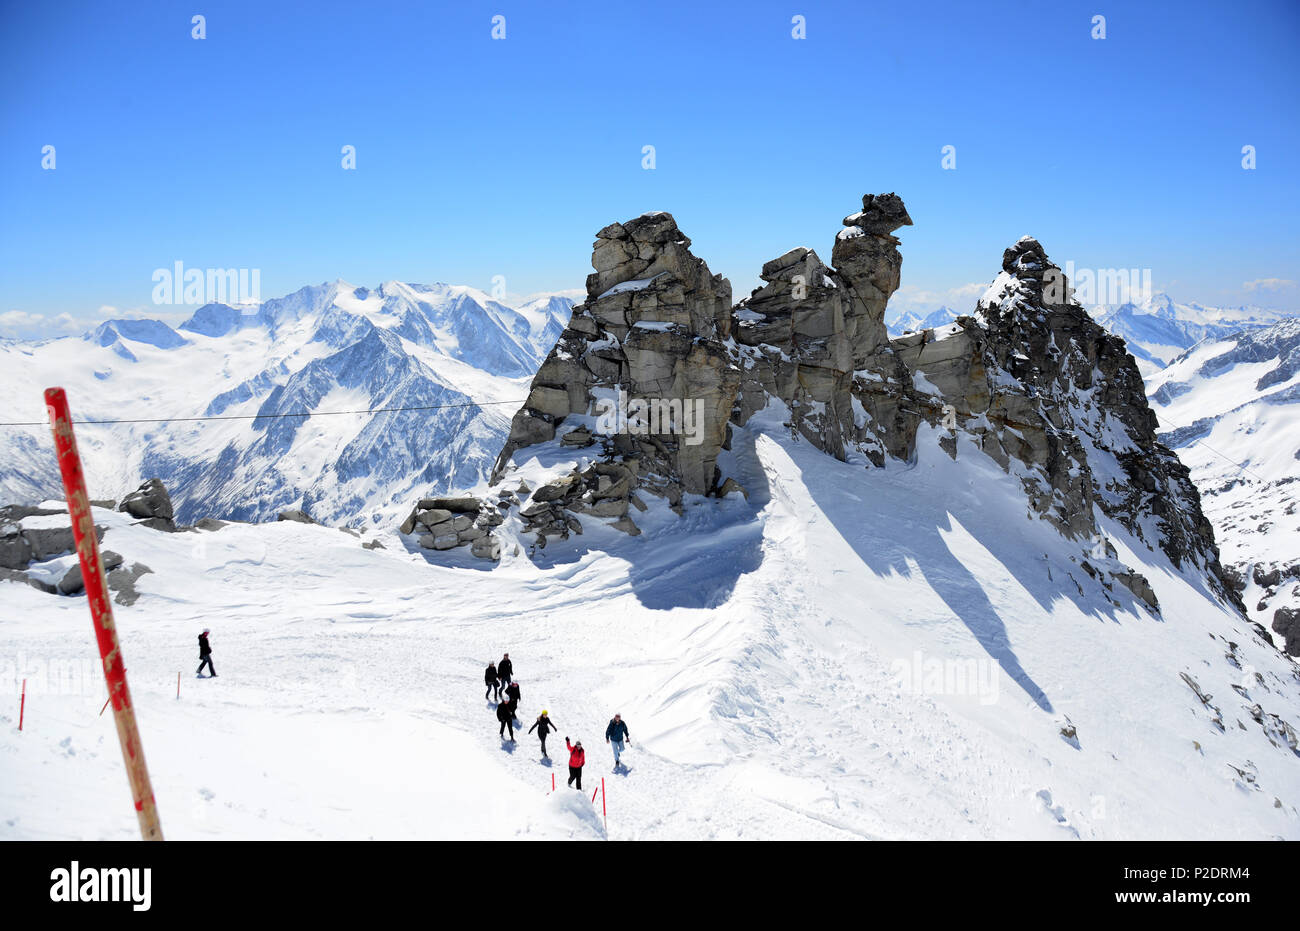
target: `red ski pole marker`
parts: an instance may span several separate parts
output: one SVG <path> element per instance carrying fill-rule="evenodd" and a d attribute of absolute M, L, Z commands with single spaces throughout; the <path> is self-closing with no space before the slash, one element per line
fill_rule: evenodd
<path fill-rule="evenodd" d="M 20 717 L 18 726 L 18 730 L 22 732 L 25 709 L 25 694 L 26 678 L 23 678 L 20 702 Z"/>
<path fill-rule="evenodd" d="M 115 721 L 141 834 L 145 840 L 163 840 L 155 800 L 143 752 L 102 564 L 81 461 L 77 447 L 66 395 L 62 388 L 48 388 L 44 394 L 52 429 L 58 462 L 67 502 L 88 605 L 115 716 Z"/>

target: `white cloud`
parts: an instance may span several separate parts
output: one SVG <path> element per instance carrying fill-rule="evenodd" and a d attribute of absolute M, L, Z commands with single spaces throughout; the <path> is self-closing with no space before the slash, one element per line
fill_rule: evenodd
<path fill-rule="evenodd" d="M 909 285 L 902 285 L 890 299 L 889 307 L 892 312 L 919 311 L 932 311 L 941 306 L 948 306 L 960 312 L 969 312 L 974 310 L 974 302 L 988 287 L 987 283 L 973 282 L 946 289 L 931 289 Z"/>
<path fill-rule="evenodd" d="M 64 312 L 54 317 L 16 309 L 0 313 L 0 336 L 24 339 L 57 337 L 83 332 L 88 326 L 89 321 L 79 320 Z"/>
<path fill-rule="evenodd" d="M 1288 279 L 1274 278 L 1264 278 L 1242 283 L 1242 287 L 1246 292 L 1263 291 L 1274 292 L 1289 288 L 1296 287 L 1296 282 Z"/>

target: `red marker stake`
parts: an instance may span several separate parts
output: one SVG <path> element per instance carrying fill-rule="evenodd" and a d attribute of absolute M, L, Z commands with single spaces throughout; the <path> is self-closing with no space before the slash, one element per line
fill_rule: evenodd
<path fill-rule="evenodd" d="M 101 717 L 111 701 L 111 695 L 106 701 L 99 714 Z"/>
<path fill-rule="evenodd" d="M 134 709 L 127 682 L 123 658 L 109 598 L 82 467 L 65 392 L 58 387 L 47 389 L 44 394 L 66 497 L 86 595 L 111 701 L 115 711 L 115 720 L 141 834 L 145 840 L 163 840 L 155 799 L 143 753 Z"/>
<path fill-rule="evenodd" d="M 20 702 L 20 718 L 18 728 L 21 732 L 23 728 L 23 722 L 25 710 L 25 690 L 26 680 L 24 677 L 22 684 L 22 688 Z"/>
<path fill-rule="evenodd" d="M 553 772 L 551 775 L 551 784 L 552 782 L 551 791 L 554 792 L 555 790 L 555 775 Z"/>
<path fill-rule="evenodd" d="M 605 784 L 604 778 L 602 776 L 600 789 L 602 805 L 602 815 L 607 836 L 607 814 L 606 807 Z"/>

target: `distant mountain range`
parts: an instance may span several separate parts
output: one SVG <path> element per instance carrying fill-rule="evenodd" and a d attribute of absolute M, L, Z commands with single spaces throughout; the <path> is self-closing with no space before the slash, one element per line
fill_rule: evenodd
<path fill-rule="evenodd" d="M 1160 419 L 1162 440 L 1177 452 L 1201 490 L 1203 508 L 1215 526 L 1223 563 L 1237 572 L 1245 604 L 1252 618 L 1280 633 L 1288 611 L 1300 617 L 1300 318 L 1292 318 L 1267 327 L 1242 330 L 1224 338 L 1208 339 L 1174 358 L 1168 366 L 1146 380 L 1150 404 Z M 1292 652 L 1300 655 L 1300 627 L 1286 639 Z"/>
<path fill-rule="evenodd" d="M 472 482 L 491 465 L 529 379 L 568 321 L 572 300 L 548 295 L 511 308 L 470 287 L 387 282 L 373 290 L 336 280 L 252 307 L 205 304 L 176 329 L 157 319 L 107 320 L 82 337 L 0 343 L 0 382 L 17 421 L 44 421 L 41 388 L 58 383 L 67 388 L 77 420 L 160 421 L 81 426 L 78 433 L 95 497 L 119 497 L 145 477 L 160 477 L 171 490 L 181 523 L 206 515 L 252 520 L 273 519 L 279 510 L 298 506 L 327 523 L 381 522 L 409 504 L 410 496 Z M 45 426 L 9 427 L 0 460 L 0 501 L 20 502 L 60 496 Z M 371 416 L 344 414 L 303 418 L 295 413 L 382 410 Z M 285 415 L 253 420 L 250 415 Z"/>

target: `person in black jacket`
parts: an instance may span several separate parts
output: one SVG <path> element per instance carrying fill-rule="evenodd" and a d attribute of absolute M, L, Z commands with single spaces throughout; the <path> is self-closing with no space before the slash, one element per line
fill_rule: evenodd
<path fill-rule="evenodd" d="M 201 677 L 205 665 L 209 670 L 211 677 L 216 677 L 215 669 L 212 663 L 211 657 L 212 651 L 208 639 L 209 629 L 204 629 L 202 633 L 198 637 L 201 662 L 196 673 L 197 676 Z"/>
<path fill-rule="evenodd" d="M 543 710 L 541 714 L 537 719 L 532 727 L 529 728 L 529 733 L 536 729 L 540 738 L 541 748 L 543 758 L 550 760 L 546 750 L 546 739 L 549 732 L 557 728 L 550 719 L 546 710 Z"/>
<path fill-rule="evenodd" d="M 495 700 L 499 701 L 501 696 L 501 688 L 496 665 L 491 662 L 485 670 L 485 683 L 487 687 L 485 694 L 485 700 L 490 700 L 495 689 Z"/>
<path fill-rule="evenodd" d="M 496 716 L 500 723 L 499 734 L 504 740 L 506 729 L 509 728 L 510 737 L 509 738 L 512 743 L 516 740 L 513 735 L 513 714 L 508 703 L 503 702 L 497 706 Z"/>
<path fill-rule="evenodd" d="M 497 673 L 501 682 L 507 685 L 512 681 L 513 671 L 513 665 L 507 652 L 497 664 Z"/>
<path fill-rule="evenodd" d="M 605 736 L 607 743 L 611 744 L 614 756 L 614 772 L 617 772 L 620 765 L 620 757 L 624 749 L 624 742 L 630 743 L 630 738 L 628 728 L 621 715 L 616 713 L 608 724 Z"/>
<path fill-rule="evenodd" d="M 512 715 L 516 711 L 520 701 L 520 685 L 517 681 L 511 683 L 505 688 L 504 692 L 511 709 Z"/>

